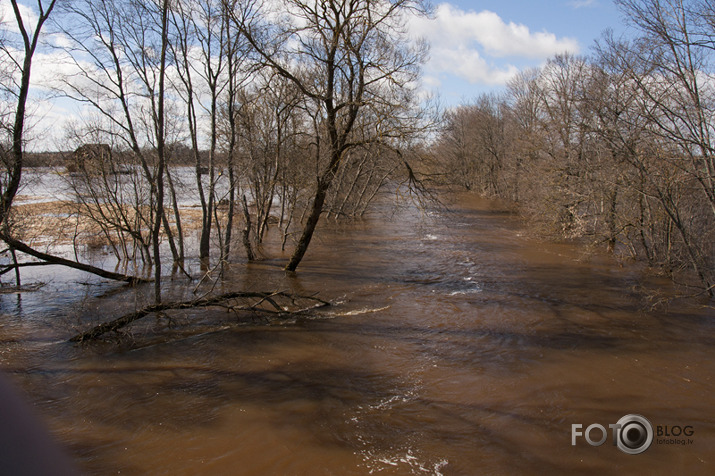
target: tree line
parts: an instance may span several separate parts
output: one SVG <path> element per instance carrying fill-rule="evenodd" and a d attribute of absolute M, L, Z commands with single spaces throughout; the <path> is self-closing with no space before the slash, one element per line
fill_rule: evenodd
<path fill-rule="evenodd" d="M 606 31 L 589 58 L 567 54 L 555 56 L 542 67 L 524 71 L 511 81 L 505 94 L 488 94 L 446 113 L 444 130 L 432 148 L 437 166 L 446 181 L 486 195 L 509 199 L 546 231 L 570 238 L 587 238 L 613 252 L 628 255 L 667 272 L 674 277 L 695 276 L 698 287 L 711 296 L 715 295 L 715 76 L 715 5 L 706 1 L 617 0 L 618 6 L 638 33 L 624 40 Z"/>

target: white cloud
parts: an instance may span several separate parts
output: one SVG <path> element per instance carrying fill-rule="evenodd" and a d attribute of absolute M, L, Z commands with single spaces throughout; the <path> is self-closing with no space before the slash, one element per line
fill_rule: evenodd
<path fill-rule="evenodd" d="M 599 2 L 596 0 L 573 0 L 568 4 L 572 7 L 576 9 L 590 7 L 594 7 L 599 5 Z"/>
<path fill-rule="evenodd" d="M 412 36 L 426 39 L 431 45 L 431 58 L 426 66 L 426 72 L 433 75 L 446 74 L 453 74 L 473 83 L 479 83 L 492 85 L 505 84 L 519 69 L 508 62 L 542 61 L 558 53 L 567 52 L 577 53 L 579 49 L 578 40 L 571 38 L 557 38 L 555 34 L 546 31 L 532 32 L 528 26 L 511 22 L 506 22 L 495 13 L 488 11 L 476 12 L 462 10 L 444 2 L 437 7 L 433 18 L 420 17 L 411 19 L 409 24 Z"/>
<path fill-rule="evenodd" d="M 32 80 L 32 84 L 36 91 L 46 91 L 50 90 L 54 87 L 60 87 L 62 79 L 78 74 L 80 71 L 69 54 L 61 50 L 55 50 L 50 52 L 36 53 L 33 59 L 33 63 L 31 76 Z"/>
<path fill-rule="evenodd" d="M 442 82 L 440 81 L 438 77 L 433 76 L 429 75 L 426 75 L 422 77 L 422 84 L 427 87 L 431 89 L 435 89 L 435 90 L 441 87 L 442 86 Z"/>
<path fill-rule="evenodd" d="M 488 63 L 477 50 L 472 49 L 462 46 L 455 48 L 433 48 L 432 53 L 432 57 L 427 66 L 427 69 L 434 71 L 448 72 L 467 80 L 472 83 L 477 83 L 491 85 L 505 84 L 518 70 L 516 67 L 509 65 L 502 67 L 498 67 Z"/>
<path fill-rule="evenodd" d="M 13 8 L 10 2 L 4 1 L 0 3 L 0 28 L 4 28 L 14 33 L 19 33 L 19 29 Z M 31 8 L 18 2 L 18 7 L 25 29 L 29 31 L 33 31 L 38 19 L 37 13 Z"/>

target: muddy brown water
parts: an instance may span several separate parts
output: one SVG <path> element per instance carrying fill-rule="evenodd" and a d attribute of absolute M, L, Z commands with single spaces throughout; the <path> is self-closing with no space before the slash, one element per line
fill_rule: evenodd
<path fill-rule="evenodd" d="M 323 226 L 296 277 L 286 277 L 280 269 L 286 258 L 272 258 L 251 266 L 236 265 L 223 285 L 227 289 L 284 289 L 306 293 L 317 292 L 337 305 L 291 322 L 240 321 L 222 311 L 196 311 L 177 321 L 184 328 L 160 340 L 137 331 L 133 346 L 98 345 L 79 348 L 66 342 L 73 328 L 116 315 L 143 302 L 136 291 L 69 273 L 51 279 L 39 292 L 0 296 L 0 364 L 47 424 L 52 434 L 87 474 L 357 475 L 362 474 L 715 474 L 715 315 L 701 302 L 681 303 L 646 312 L 639 285 L 669 287 L 644 276 L 639 268 L 618 265 L 606 256 L 585 257 L 574 245 L 547 243 L 526 237 L 521 223 L 494 203 L 462 196 L 450 210 L 385 209 L 362 222 Z M 580 437 L 572 447 L 572 424 L 610 424 L 630 413 L 645 415 L 655 428 L 692 428 L 689 439 L 658 438 L 642 455 L 627 455 L 608 442 L 595 448 Z M 184 292 L 185 282 L 167 283 L 167 294 Z M 193 317 L 211 325 L 192 328 Z"/>

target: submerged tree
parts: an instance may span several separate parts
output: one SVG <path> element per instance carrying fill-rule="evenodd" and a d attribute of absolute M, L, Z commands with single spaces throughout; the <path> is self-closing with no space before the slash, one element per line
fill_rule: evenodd
<path fill-rule="evenodd" d="M 342 162 L 350 149 L 372 142 L 396 146 L 414 129 L 415 111 L 411 108 L 414 102 L 413 82 L 417 79 L 420 65 L 426 54 L 426 47 L 407 41 L 404 21 L 406 14 L 425 11 L 421 2 L 413 0 L 388 1 L 384 0 L 289 0 L 280 5 L 288 15 L 272 12 L 278 21 L 260 26 L 248 25 L 243 29 L 247 38 L 268 67 L 294 84 L 305 97 L 313 125 L 313 151 L 315 171 L 312 199 L 302 231 L 286 270 L 294 272 L 305 255 L 324 208 L 327 195 Z M 355 125 L 361 122 L 363 134 L 355 134 Z"/>
<path fill-rule="evenodd" d="M 715 10 L 710 2 L 669 0 L 618 0 L 618 4 L 639 33 L 630 39 L 616 38 L 608 32 L 599 43 L 591 59 L 560 54 L 541 68 L 523 73 L 511 82 L 509 91 L 499 108 L 483 108 L 489 98 L 482 98 L 474 105 L 461 107 L 449 113 L 446 128 L 434 149 L 456 182 L 489 195 L 515 199 L 520 208 L 547 232 L 572 238 L 587 239 L 613 253 L 639 258 L 679 279 L 687 271 L 689 286 L 695 281 L 705 294 L 715 295 L 715 144 L 712 137 L 715 130 L 715 48 Z M 500 151 L 496 167 L 489 166 L 493 148 Z M 510 175 L 502 164 L 515 163 L 515 174 Z M 494 148 L 494 144 L 510 144 L 510 148 Z"/>
<path fill-rule="evenodd" d="M 156 2 L 150 1 L 96 2 L 85 0 L 66 5 L 63 32 L 70 44 L 67 51 L 72 59 L 76 74 L 63 78 L 59 92 L 92 108 L 107 126 L 105 130 L 115 142 L 132 151 L 150 188 L 150 218 L 152 262 L 154 267 L 155 299 L 161 301 L 161 256 L 160 243 L 162 229 L 167 237 L 175 260 L 178 256 L 164 206 L 165 172 L 168 154 L 167 143 L 169 97 L 167 84 L 170 2 L 166 0 Z"/>
<path fill-rule="evenodd" d="M 640 96 L 643 116 L 648 120 L 648 133 L 654 146 L 639 154 L 635 164 L 651 182 L 654 197 L 666 213 L 679 238 L 684 254 L 682 261 L 689 262 L 711 296 L 715 296 L 715 251 L 712 246 L 715 235 L 715 89 L 715 50 L 712 45 L 715 38 L 715 6 L 709 1 L 698 0 L 690 2 L 675 0 L 618 0 L 617 3 L 642 36 L 632 43 L 612 43 L 611 55 L 617 58 Z"/>

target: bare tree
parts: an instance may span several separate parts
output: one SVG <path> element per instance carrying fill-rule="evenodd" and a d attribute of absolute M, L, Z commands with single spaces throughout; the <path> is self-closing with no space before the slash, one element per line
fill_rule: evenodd
<path fill-rule="evenodd" d="M 3 89 L 15 99 L 14 117 L 7 130 L 2 130 L 3 135 L 7 133 L 10 139 L 10 149 L 6 151 L 5 144 L 0 145 L 0 151 L 5 168 L 0 186 L 0 227 L 5 222 L 20 184 L 22 173 L 25 142 L 24 137 L 26 117 L 26 108 L 29 91 L 33 57 L 37 48 L 43 26 L 51 14 L 56 4 L 56 0 L 45 2 L 38 0 L 38 16 L 33 29 L 29 29 L 23 18 L 17 0 L 11 0 L 14 16 L 21 38 L 22 49 L 21 58 L 17 58 L 10 50 L 7 44 L 0 44 L 3 57 L 3 63 L 11 67 L 10 74 L 4 79 L 10 81 L 9 85 L 3 84 Z M 12 72 L 16 71 L 19 78 Z"/>
<path fill-rule="evenodd" d="M 539 86 L 538 81 L 541 70 L 534 68 L 522 71 L 509 82 L 507 90 L 507 96 L 510 107 L 513 131 L 512 149 L 515 155 L 514 160 L 515 165 L 513 179 L 514 194 L 513 199 L 518 202 L 525 196 L 522 189 L 525 177 L 522 173 L 532 176 L 531 168 L 539 159 L 543 145 L 544 138 L 540 130 L 541 115 Z"/>
<path fill-rule="evenodd" d="M 202 212 L 202 223 L 199 247 L 199 255 L 202 260 L 208 259 L 210 252 L 210 240 L 216 204 L 216 163 L 218 132 L 219 98 L 228 85 L 230 77 L 225 70 L 227 66 L 227 50 L 233 40 L 229 36 L 229 16 L 224 13 L 228 8 L 235 8 L 236 2 L 229 6 L 225 2 L 218 0 L 188 0 L 175 2 L 171 11 L 171 21 L 176 37 L 171 46 L 179 78 L 178 90 L 186 106 L 186 113 L 191 143 L 195 158 L 195 176 Z M 209 121 L 207 164 L 204 166 L 200 145 L 200 132 L 201 122 L 204 117 Z M 209 177 L 206 189 L 202 176 Z M 207 100 L 202 102 L 203 92 L 206 92 Z"/>
<path fill-rule="evenodd" d="M 632 78 L 654 107 L 646 111 L 656 127 L 655 131 L 671 143 L 679 146 L 681 156 L 688 159 L 682 165 L 684 171 L 692 176 L 700 186 L 704 199 L 708 200 L 711 211 L 715 215 L 715 145 L 713 141 L 715 104 L 715 46 L 715 5 L 708 1 L 656 0 L 617 0 L 618 5 L 643 34 L 641 41 L 648 44 L 648 48 L 639 48 L 640 55 L 639 59 L 648 69 L 648 75 Z"/>
<path fill-rule="evenodd" d="M 66 6 L 64 35 L 73 43 L 68 49 L 78 73 L 63 80 L 62 94 L 92 107 L 110 126 L 107 131 L 128 148 L 137 158 L 151 191 L 151 234 L 156 300 L 161 301 L 161 262 L 160 243 L 162 227 L 168 237 L 174 257 L 179 260 L 164 208 L 164 181 L 167 156 L 167 87 L 166 80 L 168 64 L 169 24 L 169 0 L 158 1 L 98 2 L 89 1 L 75 2 Z"/>
<path fill-rule="evenodd" d="M 516 139 L 514 132 L 513 118 L 505 101 L 496 95 L 483 95 L 478 98 L 474 104 L 464 105 L 449 111 L 445 115 L 445 127 L 436 153 L 443 155 L 450 163 L 446 171 L 455 183 L 459 183 L 468 190 L 473 190 L 488 196 L 513 196 L 511 174 L 518 174 L 519 163 L 512 164 L 513 155 L 511 148 Z M 514 185 L 519 182 L 514 178 Z"/>
<path fill-rule="evenodd" d="M 227 30 L 225 48 L 227 82 L 223 99 L 222 113 L 218 118 L 223 120 L 219 125 L 222 131 L 220 137 L 226 159 L 226 167 L 228 178 L 228 203 L 224 237 L 221 252 L 222 261 L 228 260 L 230 255 L 235 210 L 239 184 L 239 174 L 236 169 L 238 160 L 239 118 L 242 113 L 241 106 L 238 102 L 244 83 L 251 77 L 252 65 L 248 60 L 250 49 L 241 33 L 241 25 L 248 23 L 254 13 L 249 4 L 245 4 L 240 0 L 223 0 L 221 13 L 225 20 Z"/>
<path fill-rule="evenodd" d="M 89 220 L 95 227 L 86 227 L 85 234 L 96 233 L 96 228 L 100 230 L 105 242 L 110 246 L 119 262 L 136 261 L 139 254 L 143 263 L 151 262 L 151 234 L 149 186 L 137 172 L 136 164 L 122 160 L 120 158 L 132 158 L 133 154 L 125 154 L 118 150 L 112 151 L 110 145 L 101 141 L 102 136 L 97 134 L 98 125 L 88 125 L 88 129 L 82 128 L 68 131 L 67 143 L 75 145 L 75 151 L 67 154 L 66 162 L 69 173 L 64 177 L 72 193 L 79 227 L 81 220 Z M 95 142 L 87 142 L 88 137 L 94 138 Z"/>
<path fill-rule="evenodd" d="M 477 174 L 477 158 L 474 152 L 476 148 L 473 131 L 475 128 L 474 117 L 469 106 L 453 108 L 445 113 L 443 130 L 434 152 L 442 163 L 442 171 L 448 183 L 460 185 L 467 190 L 472 190 L 479 178 Z"/>
<path fill-rule="evenodd" d="M 611 43 L 611 56 L 618 59 L 641 97 L 641 113 L 647 119 L 650 138 L 649 155 L 637 154 L 635 165 L 651 188 L 651 194 L 668 216 L 670 225 L 676 229 L 685 256 L 681 258 L 689 263 L 711 296 L 715 295 L 715 251 L 712 247 L 715 224 L 715 147 L 713 142 L 715 103 L 715 49 L 712 45 L 715 38 L 714 6 L 709 1 L 651 0 L 620 0 L 616 2 L 642 36 L 632 43 Z"/>
<path fill-rule="evenodd" d="M 242 152 L 241 175 L 245 190 L 250 193 L 255 211 L 255 226 L 251 241 L 255 245 L 260 245 L 271 220 L 275 218 L 274 208 L 279 200 L 285 205 L 287 190 L 291 185 L 287 182 L 289 162 L 295 162 L 300 154 L 297 150 L 296 143 L 299 136 L 305 132 L 300 121 L 301 116 L 299 106 L 301 96 L 293 84 L 281 76 L 271 75 L 263 78 L 254 78 L 253 85 L 250 89 L 245 88 L 236 96 L 241 106 L 237 119 L 238 144 Z M 283 211 L 277 221 L 282 222 Z M 249 210 L 245 206 L 244 215 Z"/>
<path fill-rule="evenodd" d="M 2 140 L 3 144 L 0 149 L 5 167 L 2 183 L 0 185 L 2 196 L 0 203 L 0 223 L 3 227 L 0 237 L 8 244 L 15 258 L 14 249 L 41 260 L 43 264 L 58 264 L 78 269 L 112 279 L 116 279 L 135 283 L 145 281 L 143 279 L 106 271 L 100 268 L 40 252 L 12 236 L 8 224 L 9 213 L 20 183 L 24 161 L 26 118 L 27 112 L 26 108 L 30 87 L 30 78 L 33 56 L 38 46 L 42 28 L 59 2 L 53 0 L 48 3 L 41 1 L 37 2 L 38 12 L 34 29 L 30 30 L 22 17 L 19 6 L 15 0 L 11 1 L 20 39 L 21 49 L 14 50 L 7 37 L 3 37 L 0 45 L 1 63 L 5 66 L 2 87 L 3 94 L 14 99 L 16 103 L 12 124 L 3 122 L 2 133 L 10 138 L 9 147 L 5 147 L 5 136 Z M 15 259 L 15 269 L 31 263 L 17 263 Z"/>
<path fill-rule="evenodd" d="M 353 139 L 353 129 L 361 114 L 372 110 L 378 120 L 372 124 L 375 141 L 379 137 L 386 139 L 401 125 L 397 114 L 384 118 L 379 112 L 395 113 L 397 106 L 407 115 L 403 101 L 408 100 L 410 95 L 409 85 L 416 77 L 426 50 L 411 47 L 406 39 L 404 27 L 404 12 L 421 10 L 422 6 L 418 1 L 349 0 L 290 0 L 283 5 L 293 21 L 280 22 L 267 26 L 262 30 L 250 25 L 245 28 L 246 37 L 266 64 L 276 72 L 293 83 L 309 101 L 314 110 L 316 151 L 320 141 L 326 144 L 316 156 L 317 172 L 311 206 L 302 232 L 286 270 L 295 271 L 306 252 L 324 208 L 327 193 L 348 150 L 358 145 Z"/>

